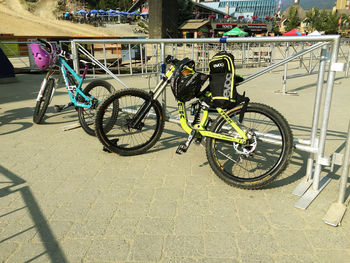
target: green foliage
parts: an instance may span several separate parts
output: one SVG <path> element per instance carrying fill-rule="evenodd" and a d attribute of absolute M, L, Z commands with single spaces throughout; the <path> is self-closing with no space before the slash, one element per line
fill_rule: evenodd
<path fill-rule="evenodd" d="M 285 26 L 286 31 L 289 31 L 299 26 L 301 21 L 300 22 L 300 17 L 299 19 L 297 9 L 296 7 L 292 5 L 289 10 L 288 15 L 288 17 Z"/>
<path fill-rule="evenodd" d="M 315 6 L 312 10 L 308 11 L 307 10 L 305 22 L 307 22 L 309 31 L 313 31 L 316 30 L 325 32 L 327 34 L 336 34 L 338 31 L 338 27 L 339 29 L 338 23 L 340 16 L 334 12 L 323 10 L 319 11 Z M 342 21 L 346 21 L 347 16 L 346 15 L 342 15 Z"/>
<path fill-rule="evenodd" d="M 142 28 L 146 28 L 146 25 L 142 22 L 141 21 L 137 23 L 138 26 Z"/>
<path fill-rule="evenodd" d="M 193 18 L 193 2 L 190 0 L 177 0 L 178 6 L 178 13 L 177 17 L 178 17 L 177 25 L 179 26 L 185 22 L 186 21 Z"/>
<path fill-rule="evenodd" d="M 94 9 L 101 9 L 105 10 L 110 9 L 119 9 L 122 11 L 127 11 L 132 5 L 132 0 L 87 0 L 89 8 Z"/>

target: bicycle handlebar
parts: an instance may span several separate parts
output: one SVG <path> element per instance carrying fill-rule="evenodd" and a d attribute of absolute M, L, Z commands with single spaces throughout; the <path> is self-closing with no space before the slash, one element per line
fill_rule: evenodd
<path fill-rule="evenodd" d="M 166 64 L 171 64 L 176 65 L 179 61 L 179 60 L 170 55 L 169 54 L 166 58 Z"/>
<path fill-rule="evenodd" d="M 65 51 L 61 49 L 56 49 L 56 54 L 66 59 L 71 59 L 71 55 L 70 53 Z M 38 38 L 37 37 L 37 41 L 45 45 L 46 48 L 52 51 L 52 47 L 49 43 L 48 41 Z"/>

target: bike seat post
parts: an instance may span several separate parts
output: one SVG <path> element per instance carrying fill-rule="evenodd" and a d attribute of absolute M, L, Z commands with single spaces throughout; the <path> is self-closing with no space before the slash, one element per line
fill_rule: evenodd
<path fill-rule="evenodd" d="M 87 72 L 87 68 L 88 70 L 89 66 L 88 64 L 85 64 L 84 70 L 82 76 L 82 77 L 84 80 Z"/>

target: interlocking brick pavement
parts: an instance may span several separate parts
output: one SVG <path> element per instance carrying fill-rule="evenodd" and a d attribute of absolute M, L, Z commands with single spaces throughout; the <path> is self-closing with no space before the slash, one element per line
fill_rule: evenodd
<path fill-rule="evenodd" d="M 338 166 L 334 173 L 325 167 L 322 174 L 329 174 L 333 179 L 306 211 L 293 207 L 298 198 L 290 194 L 305 174 L 307 153 L 296 150 L 287 171 L 267 188 L 255 191 L 242 190 L 228 186 L 212 172 L 207 162 L 204 148 L 199 145 L 192 145 L 187 153 L 182 155 L 174 154 L 177 147 L 186 137 L 177 124 L 166 123 L 164 132 L 159 142 L 147 154 L 131 157 L 123 157 L 103 152 L 99 140 L 84 133 L 82 129 L 63 131 L 62 127 L 77 122 L 77 114 L 73 109 L 56 114 L 50 106 L 44 125 L 32 124 L 32 114 L 36 96 L 43 75 L 17 75 L 18 83 L 0 84 L 0 262 L 207 262 L 350 262 L 350 217 L 347 211 L 340 227 L 334 228 L 323 223 L 322 219 L 331 203 L 337 199 L 338 181 L 341 170 Z M 316 76 L 304 77 L 288 81 L 288 88 L 297 91 L 300 96 L 285 96 L 273 93 L 281 87 L 281 71 L 276 71 L 265 75 L 241 87 L 252 100 L 270 104 L 281 112 L 290 123 L 295 137 L 308 138 L 311 126 Z M 327 153 L 343 150 L 349 116 L 348 105 L 350 80 L 343 78 L 341 72 L 336 80 L 326 149 Z M 144 87 L 146 82 L 143 77 L 125 77 L 124 81 L 134 87 Z M 55 95 L 51 105 L 67 103 L 68 97 L 61 87 Z M 240 69 L 243 74 L 253 73 L 256 69 Z M 170 92 L 167 99 L 170 106 L 175 104 Z"/>

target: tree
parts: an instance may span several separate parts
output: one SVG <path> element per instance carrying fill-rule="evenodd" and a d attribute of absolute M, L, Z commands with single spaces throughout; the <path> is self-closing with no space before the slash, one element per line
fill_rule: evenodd
<path fill-rule="evenodd" d="M 121 10 L 126 11 L 132 6 L 133 2 L 132 0 L 87 0 L 89 8 L 94 9 L 103 9 L 103 10 L 111 8 L 112 9 L 117 9 L 117 8 Z"/>
<path fill-rule="evenodd" d="M 179 26 L 189 19 L 193 18 L 193 2 L 190 0 L 177 0 L 178 4 L 178 13 L 177 17 L 178 17 L 177 25 Z"/>
<path fill-rule="evenodd" d="M 310 31 L 319 30 L 321 25 L 320 12 L 316 7 L 314 7 L 310 10 L 306 11 L 306 17 L 305 21 L 308 25 L 309 32 Z"/>
<path fill-rule="evenodd" d="M 327 12 L 328 14 L 326 18 L 326 21 L 324 30 L 326 34 L 337 34 L 338 32 L 338 24 L 339 18 L 340 16 L 335 12 Z"/>
<path fill-rule="evenodd" d="M 298 12 L 297 8 L 293 5 L 292 5 L 289 10 L 286 23 L 285 26 L 286 31 L 289 31 L 299 26 L 300 24 L 300 18 L 298 16 Z"/>

